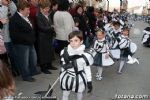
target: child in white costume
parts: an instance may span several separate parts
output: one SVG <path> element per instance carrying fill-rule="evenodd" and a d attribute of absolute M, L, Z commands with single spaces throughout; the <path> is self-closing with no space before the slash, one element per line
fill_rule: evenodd
<path fill-rule="evenodd" d="M 61 88 L 63 91 L 63 95 L 62 100 L 68 100 L 68 98 L 71 90 L 77 93 L 77 100 L 82 100 L 83 96 L 83 94 L 82 94 L 86 87 L 87 86 L 89 90 L 87 91 L 90 92 L 92 91 L 92 79 L 90 65 L 94 64 L 93 63 L 93 58 L 91 54 L 85 52 L 85 46 L 81 43 L 83 43 L 83 35 L 81 31 L 73 31 L 73 32 L 69 34 L 69 40 L 70 44 L 65 48 L 61 51 L 61 67 L 60 80 L 60 84 Z"/>
<path fill-rule="evenodd" d="M 122 35 L 120 35 L 117 39 L 118 45 L 121 51 L 120 59 L 120 63 L 118 73 L 120 73 L 121 75 L 122 71 L 122 70 L 126 62 L 127 63 L 132 64 L 136 62 L 139 63 L 137 59 L 132 57 L 135 52 L 137 48 L 136 44 L 131 41 L 131 38 L 130 40 L 128 36 L 129 32 L 129 30 L 126 26 L 124 29 L 123 27 Z"/>
<path fill-rule="evenodd" d="M 94 48 L 97 52 L 96 56 L 94 58 L 94 64 L 97 68 L 97 72 L 96 77 L 97 80 L 101 80 L 102 79 L 102 75 L 103 67 L 105 66 L 109 66 L 114 64 L 114 62 L 110 56 L 109 55 L 109 48 L 107 43 L 105 39 L 104 32 L 102 30 L 98 30 L 96 34 L 97 38 L 94 44 Z"/>
<path fill-rule="evenodd" d="M 150 47 L 150 26 L 146 27 L 143 31 L 144 35 L 143 33 L 142 41 L 142 44 L 147 47 Z"/>

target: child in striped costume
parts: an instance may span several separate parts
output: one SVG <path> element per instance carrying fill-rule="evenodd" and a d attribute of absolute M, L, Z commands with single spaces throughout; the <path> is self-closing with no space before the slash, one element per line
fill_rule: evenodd
<path fill-rule="evenodd" d="M 143 33 L 142 41 L 142 44 L 145 46 L 150 48 L 150 26 L 146 27 L 143 31 L 144 35 Z"/>
<path fill-rule="evenodd" d="M 135 58 L 133 56 L 137 49 L 137 47 L 135 43 L 133 43 L 129 37 L 129 28 L 128 27 L 124 27 L 122 32 L 122 36 L 121 34 L 117 39 L 118 45 L 120 49 L 121 52 L 120 57 L 120 63 L 118 71 L 119 74 L 123 73 L 122 72 L 122 70 L 127 62 L 129 64 L 134 64 L 135 62 L 139 63 L 139 61 Z"/>
<path fill-rule="evenodd" d="M 86 85 L 88 88 L 88 92 L 91 92 L 92 90 L 92 79 L 90 65 L 94 64 L 93 63 L 93 58 L 91 54 L 85 52 L 85 45 L 81 44 L 83 43 L 83 36 L 82 32 L 78 31 L 73 31 L 73 32 L 69 34 L 69 40 L 70 44 L 65 48 L 61 51 L 61 67 L 60 80 L 60 84 L 61 88 L 63 91 L 63 95 L 62 100 L 68 100 L 69 95 L 71 91 L 75 91 L 73 92 L 77 93 L 77 100 L 82 100 L 83 96 L 82 92 L 86 89 Z"/>
<path fill-rule="evenodd" d="M 110 56 L 109 55 L 109 48 L 107 42 L 106 43 L 104 32 L 100 29 L 96 32 L 96 36 L 97 38 L 94 43 L 94 47 L 93 47 L 96 51 L 97 53 L 95 57 L 94 58 L 94 64 L 97 68 L 96 78 L 97 80 L 101 80 L 102 79 L 102 75 L 103 69 L 105 66 L 109 66 L 114 64 L 114 62 Z"/>

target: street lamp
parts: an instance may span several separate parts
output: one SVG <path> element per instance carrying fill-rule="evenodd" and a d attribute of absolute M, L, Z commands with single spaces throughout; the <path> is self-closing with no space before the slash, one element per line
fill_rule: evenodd
<path fill-rule="evenodd" d="M 122 8 L 122 0 L 120 0 L 120 12 Z"/>
<path fill-rule="evenodd" d="M 109 11 L 109 0 L 107 0 L 107 11 Z"/>

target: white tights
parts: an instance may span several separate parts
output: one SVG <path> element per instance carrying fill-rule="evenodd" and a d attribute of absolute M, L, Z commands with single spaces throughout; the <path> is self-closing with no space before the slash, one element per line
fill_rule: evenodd
<path fill-rule="evenodd" d="M 98 66 L 97 69 L 99 76 L 102 76 L 103 68 Z"/>
<path fill-rule="evenodd" d="M 124 67 L 125 63 L 126 62 L 122 60 L 121 62 L 120 60 L 120 64 L 118 72 L 122 72 L 122 68 Z"/>
<path fill-rule="evenodd" d="M 68 100 L 70 93 L 70 91 L 63 91 L 63 95 L 62 100 Z M 82 92 L 78 92 L 77 95 L 77 100 L 82 100 L 83 96 Z"/>

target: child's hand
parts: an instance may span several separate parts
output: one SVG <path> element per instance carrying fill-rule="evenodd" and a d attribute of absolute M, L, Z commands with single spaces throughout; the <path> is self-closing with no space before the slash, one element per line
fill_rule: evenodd
<path fill-rule="evenodd" d="M 108 53 L 105 55 L 105 59 L 108 59 L 109 58 L 109 54 Z"/>

